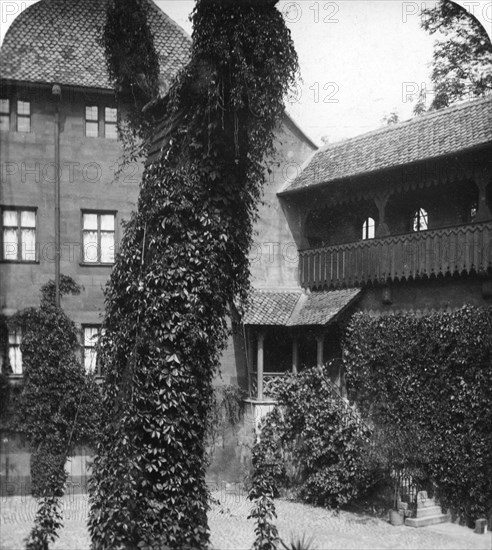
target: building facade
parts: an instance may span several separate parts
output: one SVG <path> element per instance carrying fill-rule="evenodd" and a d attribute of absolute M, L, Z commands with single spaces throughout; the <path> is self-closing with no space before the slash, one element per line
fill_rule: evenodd
<path fill-rule="evenodd" d="M 483 305 L 492 303 L 492 100 L 487 98 L 454 106 L 318 149 L 287 115 L 277 135 L 277 153 L 265 186 L 250 257 L 253 292 L 245 318 L 231 317 L 231 334 L 217 384 L 240 386 L 246 394 L 246 422 L 226 435 L 211 467 L 212 477 L 239 481 L 247 467 L 253 430 L 259 418 L 273 406 L 276 382 L 286 373 L 330 362 L 329 373 L 343 407 L 344 386 L 340 347 L 343 327 L 355 310 L 381 315 L 402 311 L 425 312 L 454 309 L 466 304 Z M 80 358 L 88 370 L 97 369 L 96 341 L 104 310 L 103 288 L 107 282 L 122 233 L 121 225 L 135 207 L 144 165 L 135 162 L 120 169 L 122 150 L 115 131 L 119 113 L 106 71 L 103 49 L 98 41 L 104 21 L 106 0 L 42 0 L 23 12 L 10 27 L 0 51 L 0 206 L 1 213 L 0 312 L 6 317 L 21 309 L 39 304 L 40 287 L 55 276 L 56 183 L 59 176 L 61 271 L 83 286 L 81 295 L 62 297 L 62 306 L 80 329 Z M 149 19 L 159 56 L 161 77 L 164 87 L 188 59 L 191 41 L 184 32 L 149 0 Z M 15 434 L 1 432 L 0 471 L 2 491 L 16 490 L 29 478 L 29 454 Z M 12 383 L 22 383 L 21 333 L 10 333 L 8 349 L 0 357 L 2 371 Z M 78 449 L 70 462 L 73 481 L 85 477 L 86 450 Z"/>
<path fill-rule="evenodd" d="M 298 282 L 302 292 L 255 292 L 253 306 L 246 318 L 250 349 L 250 395 L 260 401 L 268 397 L 269 389 L 274 390 L 276 378 L 288 369 L 295 372 L 304 365 L 322 364 L 341 356 L 340 321 L 358 311 L 380 316 L 403 311 L 419 315 L 436 311 L 449 311 L 466 305 L 485 306 L 492 302 L 492 99 L 488 97 L 427 114 L 322 148 L 315 153 L 297 177 L 287 183 L 277 196 L 298 249 Z M 331 379 L 343 395 L 343 372 L 333 361 Z"/>

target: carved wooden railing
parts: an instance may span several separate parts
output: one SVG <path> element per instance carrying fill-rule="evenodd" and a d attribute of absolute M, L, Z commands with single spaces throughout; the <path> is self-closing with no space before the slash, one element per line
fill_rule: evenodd
<path fill-rule="evenodd" d="M 487 222 L 374 239 L 310 250 L 300 251 L 299 265 L 301 285 L 306 288 L 318 289 L 342 286 L 355 286 L 369 283 L 408 279 L 441 274 L 465 273 L 487 271 L 492 265 L 492 222 Z"/>
<path fill-rule="evenodd" d="M 263 393 L 262 398 L 270 399 L 274 399 L 276 394 L 276 390 L 278 385 L 284 376 L 291 373 L 285 372 L 269 372 L 267 373 L 263 373 Z M 257 373 L 253 372 L 250 376 L 250 393 L 254 398 L 258 398 L 258 388 Z"/>

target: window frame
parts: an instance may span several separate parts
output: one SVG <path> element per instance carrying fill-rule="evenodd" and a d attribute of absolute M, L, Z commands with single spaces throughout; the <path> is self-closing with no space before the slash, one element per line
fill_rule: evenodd
<path fill-rule="evenodd" d="M 423 207 L 418 207 L 413 213 L 411 221 L 411 226 L 412 232 L 416 233 L 429 230 L 429 212 Z M 421 228 L 422 218 L 425 222 L 425 228 Z M 422 217 L 422 213 L 424 214 Z M 417 228 L 416 226 L 417 223 Z"/>
<path fill-rule="evenodd" d="M 32 124 L 31 115 L 32 117 L 31 101 L 26 101 L 22 99 L 16 99 L 16 131 L 20 133 L 31 133 L 32 128 Z M 29 130 L 19 130 L 19 120 L 28 120 L 29 124 Z M 19 104 L 24 103 L 28 105 L 29 109 L 29 114 L 20 113 Z"/>
<path fill-rule="evenodd" d="M 0 263 L 39 264 L 38 253 L 38 219 L 37 214 L 38 208 L 29 206 L 20 206 L 0 205 Z M 3 213 L 6 211 L 16 211 L 17 215 L 16 235 L 17 255 L 17 259 L 9 259 L 4 257 L 4 231 L 5 227 L 15 227 L 13 226 L 5 226 L 3 220 Z M 34 259 L 22 259 L 22 229 L 33 229 L 32 227 L 22 226 L 21 222 L 22 212 L 33 212 L 35 217 L 34 221 L 34 234 L 35 238 Z"/>
<path fill-rule="evenodd" d="M 375 219 L 371 216 L 367 216 L 364 220 L 362 224 L 362 241 L 371 240 L 375 238 L 376 227 L 376 223 Z M 372 227 L 372 236 L 369 236 L 369 232 Z M 372 226 L 369 222 L 370 219 L 372 222 Z"/>
<path fill-rule="evenodd" d="M 5 132 L 10 131 L 11 123 L 11 103 L 12 103 L 10 98 L 2 98 L 4 97 L 0 98 L 1 101 L 6 101 L 7 103 L 7 109 L 8 110 L 4 111 L 0 109 L 0 119 L 6 119 L 7 121 L 7 128 L 6 128 L 2 130 L 1 127 L 1 123 L 0 126 L 0 131 L 4 131 Z"/>
<path fill-rule="evenodd" d="M 109 267 L 113 266 L 115 262 L 117 234 L 117 211 L 111 210 L 112 211 L 88 209 L 81 209 L 81 265 L 86 266 L 96 266 Z M 101 262 L 101 232 L 111 233 L 108 231 L 101 231 L 101 215 L 112 215 L 114 218 L 113 243 L 114 251 L 113 262 Z M 87 261 L 85 256 L 84 235 L 84 231 L 95 231 L 93 230 L 88 230 L 84 229 L 84 214 L 92 214 L 97 216 L 97 261 Z"/>
<path fill-rule="evenodd" d="M 22 377 L 24 374 L 22 353 L 20 349 L 20 346 L 22 342 L 22 332 L 20 328 L 15 329 L 9 329 L 8 333 L 7 352 L 8 367 L 9 367 L 11 372 L 8 373 L 8 376 L 13 377 Z M 14 367 L 11 360 L 11 350 L 16 349 L 18 350 L 18 356 L 20 360 L 20 372 L 15 372 Z M 11 336 L 15 334 L 15 338 L 19 342 L 11 342 Z"/>
<path fill-rule="evenodd" d="M 103 111 L 104 119 L 104 136 L 106 139 L 110 139 L 115 141 L 118 140 L 117 121 L 118 123 L 118 111 L 117 107 L 105 106 L 104 107 L 104 113 Z M 107 118 L 107 110 L 109 109 L 114 110 L 116 115 L 116 120 L 114 121 L 108 121 Z M 108 137 L 108 133 L 107 130 L 108 126 L 113 127 L 115 132 L 115 137 Z"/>
<path fill-rule="evenodd" d="M 95 323 L 85 323 L 81 325 L 82 331 L 82 365 L 86 374 L 93 374 L 97 377 L 101 377 L 101 365 L 98 356 L 99 349 L 98 348 L 99 344 L 99 340 L 104 330 L 101 324 Z M 95 362 L 94 369 L 90 371 L 86 368 L 86 364 L 87 350 L 95 350 Z M 93 345 L 86 345 L 86 329 L 97 329 L 97 338 Z"/>
<path fill-rule="evenodd" d="M 100 125 L 99 121 L 100 117 L 100 109 L 99 105 L 95 104 L 85 104 L 84 109 L 84 137 L 89 138 L 97 138 L 101 137 L 100 133 Z M 92 124 L 96 123 L 97 127 L 97 135 L 88 135 L 87 131 L 88 123 Z M 87 109 L 91 108 L 96 108 L 96 118 L 94 119 L 87 117 Z"/>

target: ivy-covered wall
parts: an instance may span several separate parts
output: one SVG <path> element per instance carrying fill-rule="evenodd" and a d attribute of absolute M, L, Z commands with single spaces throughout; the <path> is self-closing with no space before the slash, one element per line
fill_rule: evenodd
<path fill-rule="evenodd" d="M 464 521 L 471 523 L 479 517 L 489 517 L 492 512 L 492 436 L 490 428 L 492 424 L 492 309 L 466 306 L 456 311 L 435 313 L 419 317 L 412 314 L 396 314 L 377 318 L 360 313 L 353 317 L 345 339 L 344 359 L 349 396 L 356 401 L 362 413 L 376 425 L 403 434 L 414 434 L 412 441 L 398 451 L 408 466 L 418 466 L 436 486 L 442 505 L 449 508 Z"/>

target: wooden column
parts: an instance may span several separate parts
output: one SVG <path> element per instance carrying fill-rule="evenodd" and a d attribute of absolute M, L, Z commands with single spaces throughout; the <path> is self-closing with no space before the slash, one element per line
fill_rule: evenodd
<path fill-rule="evenodd" d="M 490 181 L 490 175 L 485 170 L 480 172 L 475 173 L 475 181 L 479 191 L 478 208 L 476 216 L 474 221 L 479 222 L 487 221 L 492 219 L 492 214 L 487 202 L 487 188 Z"/>
<path fill-rule="evenodd" d="M 378 224 L 374 235 L 378 238 L 387 236 L 390 234 L 389 229 L 385 221 L 385 211 L 387 203 L 389 199 L 389 194 L 384 194 L 386 195 L 381 195 L 374 198 L 374 201 L 378 210 L 379 217 Z"/>
<path fill-rule="evenodd" d="M 298 373 L 298 341 L 296 337 L 294 337 L 292 343 L 292 371 L 293 375 Z"/>
<path fill-rule="evenodd" d="M 257 398 L 262 401 L 263 397 L 263 379 L 264 357 L 264 340 L 265 336 L 263 331 L 260 331 L 257 336 Z"/>
<path fill-rule="evenodd" d="M 250 395 L 252 395 L 252 374 L 254 370 L 254 363 L 253 359 L 254 355 L 253 338 L 253 331 L 248 327 L 246 336 L 247 338 L 247 358 L 248 380 L 248 386 L 250 390 Z"/>
<path fill-rule="evenodd" d="M 317 343 L 317 366 L 320 367 L 323 365 L 324 345 L 324 335 L 319 335 L 316 337 Z"/>

